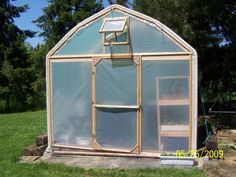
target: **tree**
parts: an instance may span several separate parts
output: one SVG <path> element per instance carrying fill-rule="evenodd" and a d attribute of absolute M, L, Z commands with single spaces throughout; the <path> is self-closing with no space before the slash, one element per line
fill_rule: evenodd
<path fill-rule="evenodd" d="M 129 0 L 108 0 L 108 1 L 110 5 L 115 4 L 123 5 L 124 6 L 128 7 L 129 3 Z"/>
<path fill-rule="evenodd" d="M 34 79 L 32 83 L 32 88 L 34 92 L 34 93 L 31 98 L 31 102 L 34 108 L 45 108 L 46 93 L 45 91 L 46 87 L 45 70 L 45 56 L 48 51 L 48 49 L 45 44 L 41 44 L 34 48 L 32 48 L 30 49 L 30 53 L 31 69 L 35 78 Z"/>
<path fill-rule="evenodd" d="M 49 49 L 53 47 L 63 36 L 77 24 L 95 13 L 99 11 L 103 8 L 102 3 L 102 1 L 90 0 L 51 0 L 48 2 L 50 2 L 49 6 L 43 9 L 44 14 L 34 21 L 43 31 L 40 35 L 44 37 L 45 37 L 46 44 Z"/>
<path fill-rule="evenodd" d="M 20 13 L 24 12 L 29 8 L 26 5 L 18 7 L 14 6 L 15 5 L 10 4 L 10 0 L 3 0 L 0 5 L 0 51 L 1 60 L 0 61 L 0 101 L 5 107 L 5 111 L 9 113 L 11 105 L 14 105 L 15 108 L 19 107 L 19 109 L 25 107 L 27 96 L 30 92 L 28 86 L 30 77 L 30 71 L 28 70 L 29 64 L 28 57 L 28 53 L 26 45 L 24 44 L 24 40 L 28 37 L 32 37 L 34 34 L 34 32 L 27 30 L 22 30 L 17 27 L 14 23 L 14 18 L 20 17 Z"/>
<path fill-rule="evenodd" d="M 157 19 L 172 29 L 189 43 L 197 50 L 199 58 L 199 71 L 200 85 L 199 89 L 204 96 L 209 100 L 213 100 L 220 96 L 224 100 L 228 94 L 232 97 L 235 93 L 232 88 L 235 88 L 235 64 L 234 59 L 236 48 L 235 42 L 236 32 L 235 33 L 236 25 L 236 5 L 234 0 L 220 0 L 216 1 L 212 0 L 204 1 L 206 0 L 188 0 L 184 1 L 180 0 L 134 0 L 134 8 L 139 11 Z"/>

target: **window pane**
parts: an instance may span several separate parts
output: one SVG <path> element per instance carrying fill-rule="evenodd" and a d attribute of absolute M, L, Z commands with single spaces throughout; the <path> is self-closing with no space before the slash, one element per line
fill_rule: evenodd
<path fill-rule="evenodd" d="M 117 59 L 113 60 L 107 59 L 102 59 L 96 66 L 96 102 L 97 104 L 120 105 L 136 105 L 137 103 L 137 68 L 136 64 L 132 61 L 128 59 Z"/>
<path fill-rule="evenodd" d="M 189 85 L 188 76 L 184 76 L 177 78 L 179 77 L 173 78 L 174 77 L 164 78 L 160 77 L 158 80 L 159 88 L 159 99 L 165 99 L 163 100 L 170 99 L 188 99 L 189 95 L 189 88 L 188 90 Z"/>
<path fill-rule="evenodd" d="M 144 151 L 158 151 L 158 147 L 159 145 L 157 140 L 159 135 L 158 134 L 158 125 L 157 121 L 158 115 L 158 110 L 157 89 L 161 89 L 159 91 L 161 98 L 159 99 L 167 99 L 167 97 L 171 95 L 170 99 L 182 99 L 182 95 L 187 96 L 189 92 L 188 89 L 188 83 L 187 85 L 189 74 L 189 61 L 170 61 L 162 61 L 148 60 L 146 61 L 142 61 L 142 106 L 143 110 L 142 115 L 142 146 Z M 171 126 L 168 125 L 173 123 L 177 124 L 181 123 L 184 127 L 189 124 L 189 105 L 170 105 L 164 107 L 160 106 L 161 122 L 164 126 L 164 123 L 169 123 L 163 128 L 167 129 Z M 165 79 L 161 80 L 161 85 L 157 88 L 156 82 L 157 78 L 172 78 L 170 77 L 184 78 L 182 79 L 172 79 Z M 175 87 L 179 85 L 183 86 L 184 90 L 176 90 Z M 172 94 L 173 93 L 178 94 L 178 98 Z"/>
<path fill-rule="evenodd" d="M 119 20 L 107 20 L 105 21 L 103 26 L 101 30 L 102 32 L 111 31 L 115 31 L 113 32 L 118 31 L 123 31 L 124 29 L 125 24 L 126 20 L 127 19 L 121 19 Z"/>
<path fill-rule="evenodd" d="M 97 142 L 104 148 L 110 148 L 127 149 L 131 149 L 135 146 L 137 141 L 136 138 L 137 127 L 136 122 L 137 118 L 137 114 L 136 110 L 128 109 L 123 109 L 101 108 L 97 108 L 96 111 L 96 126 Z"/>
<path fill-rule="evenodd" d="M 61 63 L 52 63 L 52 98 L 53 120 L 53 131 L 54 139 L 55 143 L 61 144 L 65 144 L 76 145 L 83 147 L 91 147 L 92 139 L 92 106 L 91 102 L 92 98 L 92 81 L 91 74 L 92 70 L 91 66 L 92 66 L 91 62 L 68 62 L 64 63 L 60 62 Z"/>
<path fill-rule="evenodd" d="M 163 151 L 169 151 L 176 152 L 178 150 L 188 150 L 188 148 L 189 138 L 187 137 L 162 137 L 161 140 L 162 144 L 161 144 Z"/>
<path fill-rule="evenodd" d="M 189 123 L 189 106 L 187 105 L 175 105 L 173 106 L 160 106 L 160 114 L 161 120 L 160 120 L 162 125 L 177 125 L 179 126 L 184 125 L 188 125 Z"/>
<path fill-rule="evenodd" d="M 127 31 L 123 32 L 109 32 L 105 33 L 105 41 L 106 43 L 119 42 L 128 42 L 128 38 Z"/>

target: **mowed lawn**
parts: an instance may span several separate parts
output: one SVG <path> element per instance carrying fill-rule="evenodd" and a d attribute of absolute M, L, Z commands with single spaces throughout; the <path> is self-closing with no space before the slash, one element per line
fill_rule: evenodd
<path fill-rule="evenodd" d="M 0 114 L 0 177 L 66 177 L 79 176 L 90 177 L 123 177 L 127 176 L 136 177 L 188 177 L 202 177 L 206 176 L 204 172 L 200 170 L 195 168 L 187 169 L 169 168 L 149 169 L 129 170 L 111 169 L 94 169 L 86 170 L 81 168 L 69 167 L 62 164 L 47 164 L 43 163 L 29 164 L 25 164 L 19 163 L 19 159 L 23 148 L 30 145 L 34 143 L 36 135 L 38 135 L 46 132 L 46 111 L 37 111 L 35 112 L 16 113 L 10 114 Z"/>

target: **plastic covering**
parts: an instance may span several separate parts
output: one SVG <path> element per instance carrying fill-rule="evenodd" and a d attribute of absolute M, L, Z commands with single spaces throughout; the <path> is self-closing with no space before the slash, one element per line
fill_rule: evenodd
<path fill-rule="evenodd" d="M 131 53 L 131 49 L 129 45 L 107 45 L 109 46 L 105 46 L 105 52 L 108 53 L 114 54 L 115 53 L 121 53 L 119 54 L 127 53 Z"/>
<path fill-rule="evenodd" d="M 188 76 L 184 77 L 180 77 L 176 76 L 174 77 L 170 77 L 164 78 L 166 77 L 160 77 L 158 78 L 159 90 L 159 99 L 163 100 L 176 99 L 188 99 L 189 95 L 189 91 L 188 86 L 189 88 L 189 83 Z"/>
<path fill-rule="evenodd" d="M 92 91 L 91 66 L 92 66 L 91 62 L 68 62 L 64 63 L 58 62 L 60 63 L 52 63 L 52 102 L 53 122 L 53 126 L 54 142 L 60 144 L 64 144 L 77 145 L 83 147 L 91 147 L 92 139 L 92 106 L 91 101 Z"/>
<path fill-rule="evenodd" d="M 187 137 L 163 137 L 161 140 L 163 144 L 163 146 L 162 150 L 165 151 L 169 151 L 176 152 L 178 150 L 188 150 L 188 144 L 189 138 Z"/>
<path fill-rule="evenodd" d="M 124 42 L 128 43 L 128 35 L 127 30 L 123 32 L 110 32 L 104 33 L 105 37 L 105 42 L 107 43 L 116 42 L 121 43 L 119 42 Z"/>
<path fill-rule="evenodd" d="M 189 106 L 187 105 L 169 105 L 167 106 L 160 106 L 160 116 L 161 118 L 160 123 L 163 125 L 189 125 Z"/>
<path fill-rule="evenodd" d="M 158 128 L 163 126 L 171 131 L 178 131 L 170 128 L 171 126 L 182 127 L 183 130 L 189 131 L 189 104 L 179 105 L 175 103 L 174 105 L 161 105 L 161 100 L 188 100 L 189 88 L 189 61 L 185 60 L 179 61 L 166 61 L 144 60 L 142 63 L 142 106 L 143 110 L 142 115 L 142 147 L 143 151 L 167 151 L 184 150 L 188 149 L 189 137 L 169 137 L 161 136 L 158 143 Z M 92 102 L 91 104 L 92 72 L 91 70 L 92 62 L 80 62 L 52 63 L 52 94 L 53 126 L 54 142 L 60 144 L 64 144 L 77 145 L 81 147 L 91 147 L 92 141 Z M 102 59 L 96 66 L 96 104 L 105 105 L 137 105 L 137 66 L 133 61 L 125 59 L 118 59 L 114 60 L 106 59 Z M 101 147 L 111 149 L 123 149 L 130 150 L 135 147 L 137 140 L 137 110 L 126 108 L 108 108 L 96 108 L 96 137 L 97 142 Z M 160 126 L 156 123 L 160 117 Z"/>
<path fill-rule="evenodd" d="M 130 150 L 135 147 L 135 146 L 137 142 L 136 138 L 137 136 L 136 131 L 137 123 L 137 115 L 136 110 L 128 109 L 121 109 L 101 108 L 97 108 L 96 111 L 96 128 L 97 142 L 104 148 L 126 149 Z"/>
<path fill-rule="evenodd" d="M 115 105 L 137 105 L 137 67 L 135 63 L 133 61 L 125 59 L 117 59 L 113 60 L 107 59 L 102 59 L 96 66 L 96 103 L 98 104 Z"/>
<path fill-rule="evenodd" d="M 175 100 L 188 98 L 189 88 L 188 82 L 189 72 L 189 61 L 185 60 L 179 61 L 170 60 L 164 61 L 146 60 L 142 62 L 142 106 L 143 110 L 142 117 L 142 147 L 144 151 L 157 151 L 162 149 L 158 149 L 158 135 L 158 122 L 157 124 L 158 116 L 158 106 L 160 106 L 160 120 L 162 124 L 169 125 L 189 125 L 189 105 L 169 105 L 161 106 L 158 104 L 158 100 Z M 188 146 L 176 146 L 181 142 L 185 142 L 179 144 L 188 144 L 188 138 L 184 137 L 179 138 L 175 137 L 162 137 L 161 140 L 165 149 L 166 145 L 172 147 L 172 150 L 183 149 L 188 149 Z M 172 80 L 170 79 L 164 80 L 158 84 L 158 78 L 171 78 L 173 77 L 180 78 L 180 80 L 176 79 Z"/>
<path fill-rule="evenodd" d="M 103 34 L 99 32 L 101 27 L 103 23 L 103 18 L 110 17 L 125 17 L 129 16 L 130 24 L 130 42 L 129 46 L 131 51 L 135 53 L 168 52 L 182 52 L 185 50 L 182 48 L 173 41 L 166 36 L 162 31 L 157 30 L 157 28 L 138 19 L 123 13 L 114 10 L 105 16 L 92 22 L 86 26 L 82 28 L 70 39 L 67 42 L 55 55 L 78 55 L 85 54 L 87 55 L 92 54 L 115 53 L 127 53 L 127 46 L 124 44 L 122 48 L 120 45 L 106 46 L 103 45 Z M 109 49 L 112 48 L 112 50 Z"/>
<path fill-rule="evenodd" d="M 137 105 L 137 65 L 130 60 L 124 59 L 109 60 L 111 59 L 102 59 L 96 66 L 96 104 L 113 105 Z M 136 144 L 136 132 L 137 110 L 127 108 L 123 109 L 115 108 L 96 108 L 96 126 L 97 142 L 104 148 L 128 149 L 132 149 Z"/>

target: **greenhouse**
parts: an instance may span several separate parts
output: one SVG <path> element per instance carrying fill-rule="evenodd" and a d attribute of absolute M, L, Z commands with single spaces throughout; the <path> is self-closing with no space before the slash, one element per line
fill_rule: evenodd
<path fill-rule="evenodd" d="M 163 152 L 174 152 L 178 150 L 195 150 L 197 138 L 197 54 L 194 49 L 173 31 L 157 20 L 135 11 L 119 5 L 112 5 L 83 21 L 70 30 L 47 55 L 46 65 L 47 93 L 47 119 L 49 144 L 48 149 L 54 152 L 82 154 L 129 156 L 156 156 Z"/>

